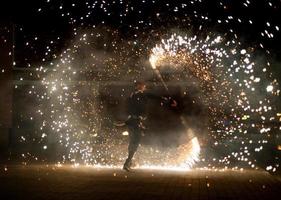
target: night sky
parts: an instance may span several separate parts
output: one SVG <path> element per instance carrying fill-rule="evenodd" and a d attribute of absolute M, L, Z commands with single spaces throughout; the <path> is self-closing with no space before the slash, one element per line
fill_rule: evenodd
<path fill-rule="evenodd" d="M 196 33 L 198 32 L 207 34 L 210 31 L 218 32 L 223 34 L 231 29 L 248 45 L 255 46 L 261 42 L 263 43 L 265 48 L 271 51 L 271 57 L 280 60 L 280 33 L 275 30 L 275 26 L 280 27 L 280 1 L 276 0 L 249 1 L 241 0 L 237 1 L 223 0 L 209 1 L 205 0 L 197 1 L 149 1 L 151 0 L 143 1 L 105 1 L 73 0 L 43 0 L 17 1 L 13 0 L 8 2 L 8 5 L 2 5 L 1 17 L 3 21 L 9 21 L 15 24 L 16 36 L 16 51 L 22 52 L 15 57 L 20 63 L 19 67 L 25 67 L 27 58 L 29 63 L 33 61 L 37 62 L 44 57 L 43 55 L 48 42 L 53 41 L 52 49 L 56 54 L 61 50 L 72 36 L 75 28 L 84 28 L 102 25 L 110 28 L 117 29 L 121 37 L 126 38 L 134 38 L 137 40 L 140 35 L 145 35 L 150 31 L 161 32 L 171 29 L 191 30 Z M 274 38 L 269 38 L 265 35 L 260 35 L 266 31 L 274 33 Z M 36 51 L 34 58 L 29 58 L 28 53 Z M 24 47 L 26 42 L 30 43 L 32 50 L 28 47 Z M 43 38 L 34 42 L 34 37 Z M 269 21 L 270 27 L 266 25 Z M 229 19 L 230 15 L 234 19 Z M 228 24 L 224 21 L 228 19 Z M 21 53 L 25 51 L 27 55 Z M 252 24 L 248 23 L 251 19 Z M 56 37 L 60 37 L 59 41 Z"/>

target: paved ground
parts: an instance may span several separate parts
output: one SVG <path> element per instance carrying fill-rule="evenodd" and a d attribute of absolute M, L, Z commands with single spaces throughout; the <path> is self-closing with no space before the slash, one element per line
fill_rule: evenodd
<path fill-rule="evenodd" d="M 90 199 L 94 200 L 99 199 L 123 199 L 121 200 L 131 199 L 135 200 L 142 199 L 148 200 L 167 199 L 177 200 L 184 199 L 198 200 L 205 199 L 217 199 L 221 200 L 228 199 L 238 200 L 241 199 L 266 200 L 281 199 L 276 196 L 281 194 L 281 182 L 274 177 L 265 172 L 259 171 L 232 171 L 220 172 L 195 170 L 187 172 L 180 172 L 149 170 L 136 170 L 130 174 L 117 169 L 97 169 L 82 167 L 77 168 L 65 167 L 58 168 L 53 166 L 7 166 L 7 168 L 0 166 L 0 200 L 13 199 L 13 200 L 20 199 L 38 200 L 51 199 L 83 199 Z"/>

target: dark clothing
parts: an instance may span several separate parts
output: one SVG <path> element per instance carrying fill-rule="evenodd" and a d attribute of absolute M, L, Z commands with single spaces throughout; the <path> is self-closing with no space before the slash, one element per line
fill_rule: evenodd
<path fill-rule="evenodd" d="M 131 123 L 127 123 L 128 127 L 129 135 L 128 155 L 128 159 L 127 157 L 125 164 L 123 165 L 129 167 L 131 166 L 131 162 L 134 155 L 137 150 L 138 147 L 140 143 L 142 131 L 141 123 L 141 119 L 137 120 L 135 119 L 127 120 Z"/>
<path fill-rule="evenodd" d="M 141 138 L 141 134 L 144 128 L 142 124 L 143 118 L 145 116 L 146 112 L 146 106 L 149 98 L 150 99 L 158 99 L 163 101 L 161 102 L 166 104 L 168 103 L 167 98 L 160 97 L 156 95 L 149 93 L 145 92 L 135 91 L 136 92 L 132 93 L 128 100 L 128 111 L 129 117 L 127 121 L 126 122 L 127 127 L 128 125 L 129 136 L 128 157 L 125 162 L 123 166 L 130 167 L 132 159 L 140 143 Z"/>
<path fill-rule="evenodd" d="M 159 100 L 164 102 L 162 103 L 167 103 L 167 98 L 162 97 L 146 92 L 134 91 L 136 92 L 132 93 L 128 100 L 128 114 L 132 116 L 143 116 L 146 114 L 145 112 L 148 99 L 154 99 Z"/>

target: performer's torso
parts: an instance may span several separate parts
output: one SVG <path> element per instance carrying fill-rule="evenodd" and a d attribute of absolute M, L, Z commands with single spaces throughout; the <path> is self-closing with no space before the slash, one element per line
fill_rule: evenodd
<path fill-rule="evenodd" d="M 137 92 L 132 93 L 128 100 L 128 113 L 129 115 L 140 116 L 144 116 L 146 111 L 146 106 L 148 99 L 148 98 L 145 92 L 135 91 Z"/>

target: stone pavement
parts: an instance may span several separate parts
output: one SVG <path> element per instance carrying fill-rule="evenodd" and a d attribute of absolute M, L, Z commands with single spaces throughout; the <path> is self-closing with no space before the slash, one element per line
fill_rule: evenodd
<path fill-rule="evenodd" d="M 119 169 L 100 169 L 85 167 L 74 168 L 67 166 L 59 168 L 54 166 L 40 166 L 36 165 L 30 166 L 6 166 L 0 165 L 0 200 L 12 199 L 15 200 L 20 199 L 37 200 L 52 199 L 99 200 L 129 199 L 138 200 L 146 200 L 169 199 L 173 200 L 188 199 L 193 200 L 214 199 L 223 200 L 230 199 L 237 200 L 241 199 L 250 200 L 267 200 L 280 199 L 281 193 L 281 182 L 275 177 L 263 171 L 224 171 L 226 172 L 194 170 L 186 172 L 176 171 L 142 170 L 138 169 L 133 172 L 127 173 Z"/>

